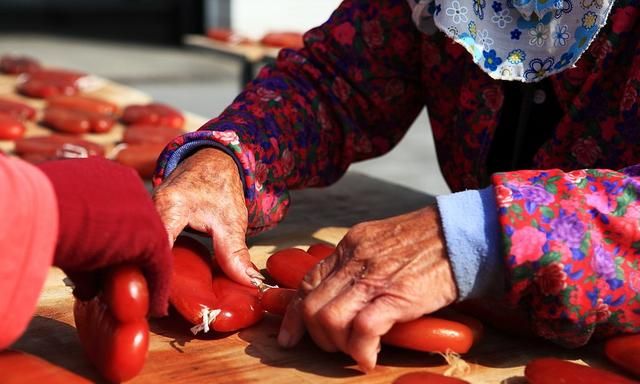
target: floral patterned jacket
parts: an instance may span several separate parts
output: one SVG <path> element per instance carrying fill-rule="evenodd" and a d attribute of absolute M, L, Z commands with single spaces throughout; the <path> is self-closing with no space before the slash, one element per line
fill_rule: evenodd
<path fill-rule="evenodd" d="M 640 116 L 638 94 L 640 86 L 640 7 L 637 0 L 617 0 L 608 22 L 577 66 L 552 77 L 552 84 L 564 113 L 551 138 L 539 149 L 532 161 L 536 169 L 488 175 L 486 161 L 503 102 L 503 84 L 487 76 L 461 47 L 440 33 L 430 36 L 420 33 L 413 23 L 406 0 L 345 0 L 325 24 L 306 33 L 303 50 L 282 50 L 276 63 L 263 69 L 224 112 L 197 131 L 171 141 L 160 159 L 155 180 L 157 184 L 176 166 L 171 157 L 182 148 L 203 141 L 213 143 L 233 155 L 244 173 L 246 200 L 250 217 L 250 234 L 272 227 L 283 217 L 289 204 L 289 189 L 328 185 L 341 177 L 352 162 L 384 154 L 400 140 L 421 110 L 427 105 L 441 169 L 452 190 L 474 189 L 493 183 L 500 211 L 509 302 L 528 308 L 537 334 L 567 346 L 581 346 L 594 335 L 600 337 L 618 333 L 640 332 L 640 167 L 630 167 L 640 162 Z M 564 0 L 568 6 L 584 6 L 590 0 Z"/>

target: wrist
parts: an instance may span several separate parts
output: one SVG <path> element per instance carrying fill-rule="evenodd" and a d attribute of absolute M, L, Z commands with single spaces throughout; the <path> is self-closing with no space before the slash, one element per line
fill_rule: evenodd
<path fill-rule="evenodd" d="M 210 162 L 217 162 L 227 167 L 235 167 L 235 161 L 232 155 L 216 147 L 204 147 L 197 150 L 192 156 L 200 160 Z"/>
<path fill-rule="evenodd" d="M 447 251 L 446 240 L 439 210 L 437 206 L 430 206 L 425 209 L 426 216 L 424 219 L 428 222 L 433 224 L 431 227 L 435 232 L 431 235 L 432 243 L 428 248 L 437 254 L 437 258 L 434 267 L 437 272 L 437 276 L 436 280 L 441 289 L 445 306 L 456 301 L 459 294 L 459 290 L 457 286 L 456 278 L 450 258 Z"/>
<path fill-rule="evenodd" d="M 208 141 L 191 142 L 180 148 L 181 152 L 176 151 L 170 162 L 177 162 L 171 166 L 167 165 L 167 171 L 164 178 L 169 179 L 185 171 L 195 167 L 202 168 L 211 168 L 211 172 L 224 172 L 237 175 L 238 181 L 242 186 L 243 190 L 246 191 L 242 168 L 238 160 L 232 152 L 226 148 Z"/>
<path fill-rule="evenodd" d="M 458 290 L 458 299 L 462 300 L 470 298 L 486 296 L 499 292 L 503 287 L 503 268 L 499 250 L 500 234 L 497 218 L 497 208 L 492 187 L 481 190 L 471 190 L 443 196 L 437 198 L 447 250 Z"/>
<path fill-rule="evenodd" d="M 237 183 L 244 187 L 242 174 L 238 168 L 235 158 L 230 154 L 216 147 L 205 147 L 198 150 L 182 161 L 171 175 L 167 177 L 168 180 L 173 178 L 184 172 L 195 169 L 199 169 L 212 175 L 217 174 L 223 174 L 227 179 L 235 181 L 237 178 Z"/>

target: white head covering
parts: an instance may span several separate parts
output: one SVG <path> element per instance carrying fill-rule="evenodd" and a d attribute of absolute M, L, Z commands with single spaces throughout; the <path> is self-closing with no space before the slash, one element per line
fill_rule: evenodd
<path fill-rule="evenodd" d="M 436 27 L 460 44 L 472 55 L 473 61 L 494 79 L 528 82 L 535 82 L 572 66 L 586 50 L 606 21 L 614 0 L 408 0 L 411 7 L 413 20 L 420 30 L 428 34 L 435 33 Z"/>

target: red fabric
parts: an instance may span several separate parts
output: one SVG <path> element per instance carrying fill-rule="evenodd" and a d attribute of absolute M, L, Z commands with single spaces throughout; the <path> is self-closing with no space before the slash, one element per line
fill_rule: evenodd
<path fill-rule="evenodd" d="M 19 159 L 6 157 L 0 154 L 0 211 L 2 215 L 0 222 L 0 285 L 0 350 L 9 346 L 23 333 L 32 316 L 49 267 L 52 261 L 58 227 L 58 215 L 54 191 L 46 176 L 35 167 Z"/>
<path fill-rule="evenodd" d="M 140 266 L 148 281 L 151 293 L 150 311 L 152 315 L 163 315 L 167 313 L 168 301 L 168 291 L 172 259 L 167 234 L 150 197 L 141 180 L 133 170 L 104 159 L 94 158 L 55 161 L 39 164 L 40 168 L 51 180 L 58 198 L 58 207 L 60 214 L 60 233 L 56 249 L 54 264 L 64 270 L 77 286 L 75 293 L 86 300 L 93 295 L 100 284 L 100 273 L 103 268 L 113 265 L 131 263 Z"/>

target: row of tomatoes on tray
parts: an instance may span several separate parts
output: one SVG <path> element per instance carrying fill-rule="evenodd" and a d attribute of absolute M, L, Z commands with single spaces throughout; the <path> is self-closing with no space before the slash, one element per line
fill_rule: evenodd
<path fill-rule="evenodd" d="M 181 134 L 185 124 L 185 118 L 181 112 L 165 104 L 157 103 L 142 105 L 129 105 L 122 109 L 115 104 L 103 99 L 81 94 L 96 81 L 85 73 L 67 70 L 43 68 L 35 59 L 26 57 L 4 56 L 0 58 L 0 72 L 17 77 L 15 92 L 30 98 L 44 99 L 45 105 L 42 113 L 15 95 L 0 96 L 0 140 L 15 140 L 15 153 L 26 160 L 34 163 L 66 157 L 106 156 L 104 146 L 82 138 L 83 134 L 104 134 L 110 132 L 118 120 L 126 127 L 120 144 L 111 155 L 117 162 L 135 168 L 143 178 L 150 177 L 155 167 L 155 161 L 166 144 L 172 139 Z M 27 122 L 35 122 L 54 131 L 51 135 L 24 137 Z"/>
<path fill-rule="evenodd" d="M 193 238 L 180 237 L 174 245 L 174 267 L 170 293 L 170 303 L 182 317 L 193 325 L 191 331 L 195 333 L 203 331 L 232 332 L 257 324 L 267 313 L 282 316 L 307 271 L 334 251 L 334 247 L 324 244 L 313 245 L 307 251 L 291 248 L 278 251 L 267 259 L 267 273 L 281 287 L 271 287 L 263 290 L 234 283 L 222 273 L 206 247 Z M 149 339 L 146 315 L 148 308 L 148 293 L 143 275 L 136 268 L 124 266 L 113 270 L 108 276 L 102 294 L 88 302 L 76 302 L 74 309 L 76 325 L 87 356 L 105 378 L 113 382 L 125 381 L 137 375 L 142 368 L 146 357 Z M 467 314 L 446 310 L 408 322 L 396 324 L 382 339 L 383 344 L 425 352 L 466 354 L 481 339 L 483 332 L 483 323 L 470 315 L 477 316 L 484 321 L 488 313 L 473 310 L 474 306 L 460 306 Z M 526 367 L 525 376 L 530 384 L 560 383 L 634 383 L 635 381 L 614 373 L 553 358 L 544 358 L 531 361 Z M 640 379 L 640 335 L 618 337 L 605 342 L 605 354 L 608 359 L 628 373 Z M 465 383 L 465 381 L 428 372 L 414 372 L 397 378 L 396 384 L 429 383 Z M 505 316 L 497 318 L 504 322 Z"/>
<path fill-rule="evenodd" d="M 256 41 L 231 30 L 227 28 L 208 28 L 205 35 L 212 40 L 227 43 L 233 45 L 243 45 L 247 44 L 252 45 L 258 44 L 265 47 L 276 48 L 286 48 L 299 49 L 304 46 L 303 37 L 302 33 L 286 31 L 278 32 L 269 32 Z"/>
<path fill-rule="evenodd" d="M 167 105 L 156 103 L 145 105 L 128 105 L 121 113 L 117 105 L 94 97 L 84 96 L 71 96 L 59 95 L 48 98 L 40 123 L 58 133 L 67 134 L 108 133 L 118 120 L 134 130 L 152 127 L 162 136 L 166 136 L 170 133 L 174 134 L 184 126 L 184 118 L 180 112 Z M 26 130 L 23 122 L 36 120 L 38 113 L 36 109 L 25 103 L 13 98 L 0 96 L 0 140 L 16 140 L 22 138 Z"/>

